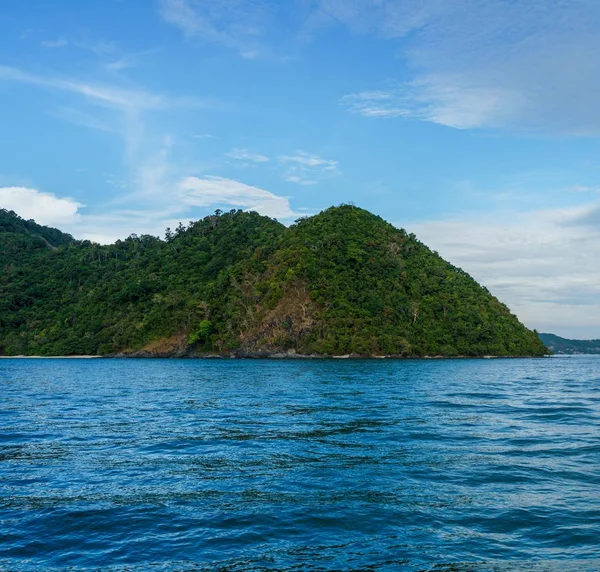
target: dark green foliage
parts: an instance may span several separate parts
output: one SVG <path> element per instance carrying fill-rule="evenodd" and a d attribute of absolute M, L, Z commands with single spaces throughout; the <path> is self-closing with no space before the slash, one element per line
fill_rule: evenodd
<path fill-rule="evenodd" d="M 212 324 L 210 320 L 204 319 L 200 323 L 195 331 L 190 334 L 188 340 L 188 344 L 191 345 L 195 344 L 199 342 L 204 343 L 208 342 L 213 329 Z"/>
<path fill-rule="evenodd" d="M 582 340 L 566 339 L 553 334 L 545 333 L 538 334 L 541 341 L 553 352 L 559 354 L 600 354 L 600 339 L 588 340 Z"/>
<path fill-rule="evenodd" d="M 464 272 L 448 264 L 419 241 L 364 210 L 351 206 L 340 206 L 303 220 L 288 228 L 271 219 L 238 210 L 212 216 L 168 232 L 165 241 L 151 236 L 133 236 L 109 246 L 100 246 L 18 218 L 15 214 L 0 210 L 0 243 L 3 247 L 0 280 L 0 353 L 53 355 L 70 354 L 102 354 L 160 347 L 161 340 L 176 339 L 187 353 L 297 350 L 301 353 L 339 354 L 436 355 L 541 355 L 547 352 L 543 344 L 512 315 L 508 309 Z"/>

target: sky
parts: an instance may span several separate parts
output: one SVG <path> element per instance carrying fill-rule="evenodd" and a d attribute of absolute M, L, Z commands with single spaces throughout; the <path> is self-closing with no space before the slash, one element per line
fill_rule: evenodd
<path fill-rule="evenodd" d="M 0 207 L 95 242 L 108 243 L 135 233 L 163 236 L 165 228 L 201 218 L 217 209 L 252 209 L 287 224 L 335 204 L 354 203 L 409 231 L 488 288 L 529 327 L 567 337 L 600 339 L 600 33 L 600 1 L 591 0 L 224 0 L 3 0 L 0 6 Z"/>

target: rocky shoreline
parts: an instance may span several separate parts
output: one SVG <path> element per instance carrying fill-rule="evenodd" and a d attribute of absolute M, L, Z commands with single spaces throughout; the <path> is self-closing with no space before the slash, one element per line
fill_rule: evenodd
<path fill-rule="evenodd" d="M 450 356 L 444 355 L 429 355 L 425 356 L 411 355 L 374 355 L 353 353 L 342 355 L 310 354 L 299 354 L 293 350 L 283 351 L 238 351 L 222 353 L 196 353 L 190 350 L 185 350 L 162 352 L 155 352 L 142 349 L 130 352 L 122 352 L 101 356 L 107 358 L 126 358 L 149 359 L 164 358 L 173 359 L 250 359 L 259 360 L 264 359 L 287 360 L 313 360 L 336 359 L 392 359 L 396 360 L 417 359 L 490 359 L 513 358 L 532 357 L 519 355 L 509 356 L 481 355 L 477 356 L 461 355 Z"/>
<path fill-rule="evenodd" d="M 33 355 L 0 356 L 0 359 L 116 359 L 124 358 L 131 359 L 187 359 L 210 360 L 245 359 L 254 360 L 343 360 L 347 359 L 354 360 L 388 359 L 397 360 L 474 359 L 503 359 L 533 357 L 518 355 L 503 356 L 487 355 L 410 355 L 406 354 L 398 355 L 382 355 L 353 353 L 341 355 L 315 354 L 304 354 L 298 353 L 294 350 L 240 350 L 219 353 L 215 352 L 207 352 L 203 353 L 195 352 L 190 348 L 179 348 L 159 351 L 144 349 L 120 352 L 101 355 L 55 355 L 51 356 Z M 548 357 L 549 355 L 535 357 Z"/>

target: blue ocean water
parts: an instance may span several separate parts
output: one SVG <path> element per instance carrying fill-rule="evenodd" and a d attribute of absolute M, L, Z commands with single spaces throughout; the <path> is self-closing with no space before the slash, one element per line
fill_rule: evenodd
<path fill-rule="evenodd" d="M 269 361 L 0 359 L 0 570 L 280 570 L 537 571 L 600 571 L 600 355 L 523 360 L 307 361 Z"/>

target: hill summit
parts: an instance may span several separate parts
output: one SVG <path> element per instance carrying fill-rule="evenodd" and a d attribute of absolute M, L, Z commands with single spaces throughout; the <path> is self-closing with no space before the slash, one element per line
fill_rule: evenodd
<path fill-rule="evenodd" d="M 538 356 L 547 353 L 546 346 L 499 301 L 463 271 L 449 264 L 410 234 L 355 206 L 343 205 L 297 221 L 290 228 L 257 213 L 234 210 L 216 214 L 167 232 L 164 240 L 151 236 L 133 236 L 108 246 L 74 240 L 68 235 L 23 220 L 13 213 L 0 210 L 0 354 L 50 355 L 105 354 L 164 356 L 288 356 L 292 355 L 433 356 Z"/>

